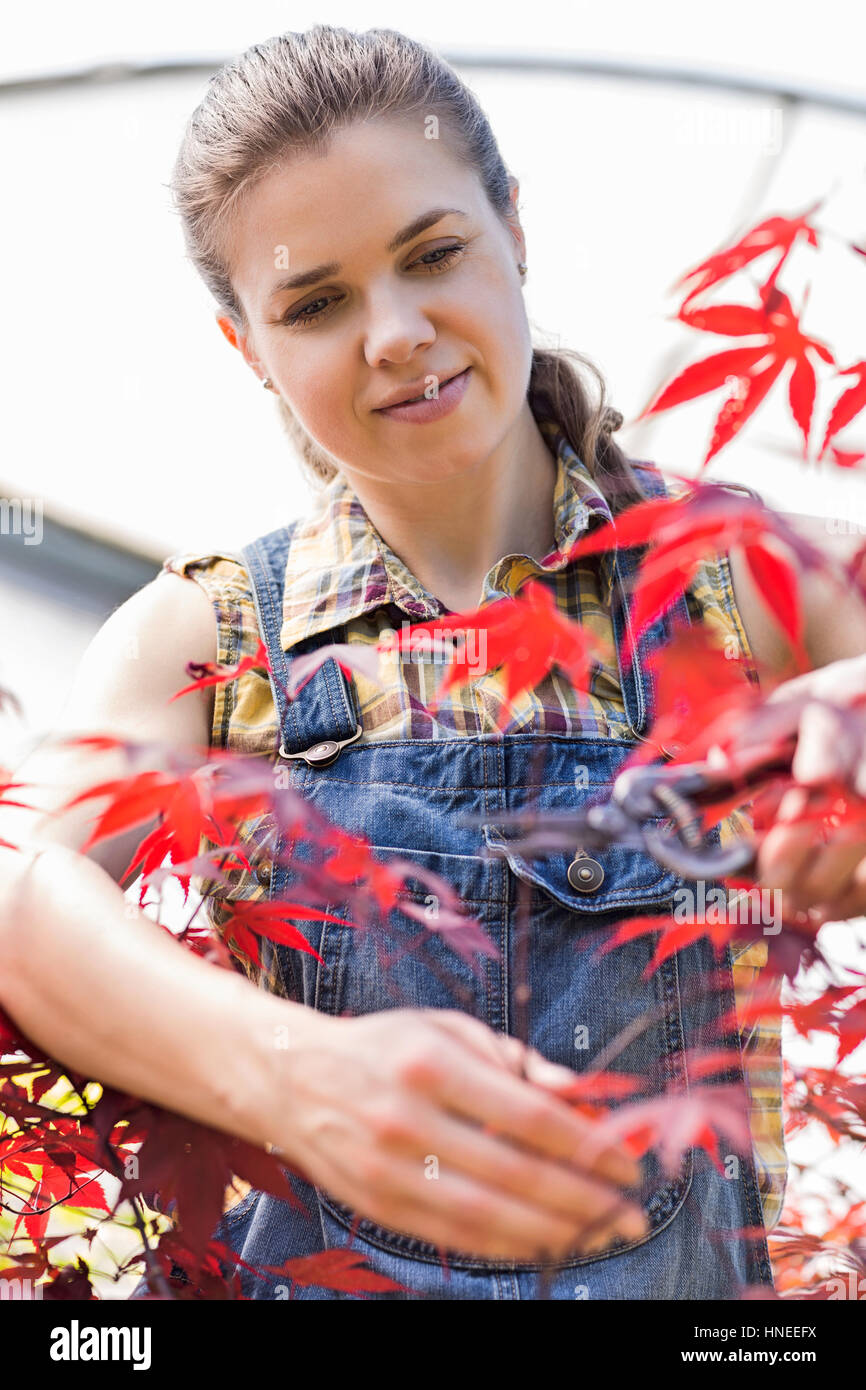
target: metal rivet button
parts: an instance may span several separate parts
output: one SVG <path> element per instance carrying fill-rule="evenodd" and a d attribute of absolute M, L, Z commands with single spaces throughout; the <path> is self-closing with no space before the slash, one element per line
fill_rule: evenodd
<path fill-rule="evenodd" d="M 258 863 L 255 869 L 255 875 L 260 884 L 266 885 L 270 884 L 273 866 L 273 861 L 269 859 L 264 859 Z"/>
<path fill-rule="evenodd" d="M 570 885 L 576 890 L 582 892 L 594 892 L 600 887 L 604 879 L 604 870 L 599 862 L 586 856 L 577 856 L 568 867 L 567 875 Z"/>
<path fill-rule="evenodd" d="M 332 740 L 326 740 L 314 746 L 307 751 L 304 756 L 308 762 L 317 762 L 329 757 L 338 751 L 338 744 Z"/>

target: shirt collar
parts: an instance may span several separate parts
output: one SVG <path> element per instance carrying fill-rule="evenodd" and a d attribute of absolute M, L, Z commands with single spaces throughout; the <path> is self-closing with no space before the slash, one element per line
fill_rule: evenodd
<path fill-rule="evenodd" d="M 425 589 L 379 534 L 343 475 L 339 474 L 319 492 L 313 512 L 298 523 L 293 533 L 286 566 L 280 642 L 286 652 L 303 639 L 389 604 L 396 604 L 410 621 L 418 622 L 441 616 L 447 611 L 442 603 Z M 609 505 L 590 473 L 555 421 L 539 418 L 538 425 L 555 456 L 557 469 L 553 501 L 556 548 L 543 564 L 528 557 L 520 557 L 519 579 L 561 571 L 568 565 L 567 552 L 587 529 L 613 520 Z M 615 553 L 612 549 L 597 558 L 603 601 L 608 601 L 613 580 Z M 502 560 L 488 573 L 488 581 L 502 571 Z"/>

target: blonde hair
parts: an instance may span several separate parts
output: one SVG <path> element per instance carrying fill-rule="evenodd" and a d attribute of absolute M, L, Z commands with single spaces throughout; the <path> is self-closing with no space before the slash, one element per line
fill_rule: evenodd
<path fill-rule="evenodd" d="M 361 33 L 318 24 L 306 32 L 280 34 L 249 48 L 211 77 L 206 94 L 188 121 L 169 184 L 181 221 L 188 257 L 239 334 L 247 332 L 246 314 L 231 282 L 224 246 L 232 212 L 262 177 L 290 153 L 324 153 L 331 135 L 354 122 L 379 117 L 435 116 L 449 132 L 452 153 L 475 171 L 495 212 L 505 220 L 510 210 L 512 181 L 480 102 L 449 65 L 427 47 L 392 29 L 371 29 Z M 527 393 L 534 415 L 555 418 L 578 455 L 588 465 L 615 510 L 643 497 L 642 487 L 611 434 L 622 425 L 622 415 L 606 404 L 604 377 L 587 357 L 571 349 L 534 348 Z M 334 477 L 340 466 L 305 430 L 281 395 L 278 404 L 282 425 L 299 453 L 309 480 L 322 485 Z M 598 398 L 593 400 L 582 378 L 581 369 L 593 376 Z"/>

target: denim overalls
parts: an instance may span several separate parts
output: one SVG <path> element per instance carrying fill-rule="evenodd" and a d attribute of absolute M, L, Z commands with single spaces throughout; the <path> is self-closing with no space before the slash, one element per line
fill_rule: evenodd
<path fill-rule="evenodd" d="M 619 1039 L 610 1068 L 652 1077 L 650 1094 L 688 1086 L 687 1053 L 708 1048 L 739 1048 L 737 1033 L 719 1020 L 735 1016 L 729 950 L 725 949 L 723 989 L 703 987 L 720 965 L 707 938 L 695 942 L 643 979 L 658 938 L 644 936 L 603 955 L 595 953 L 611 927 L 625 918 L 654 912 L 666 918 L 682 879 L 642 852 L 620 849 L 598 852 L 586 888 L 574 888 L 567 874 L 573 853 L 526 860 L 496 825 L 497 812 L 529 805 L 572 809 L 608 788 L 635 742 L 607 737 L 521 734 L 345 743 L 332 762 L 281 761 L 289 783 L 338 825 L 367 837 L 382 860 L 398 855 L 449 880 L 497 948 L 499 957 L 476 955 L 474 971 L 443 938 L 396 911 L 377 930 L 330 923 L 298 923 L 323 959 L 265 941 L 266 962 L 280 977 L 288 997 L 338 1017 L 407 1006 L 466 1010 L 496 1030 L 520 1035 L 549 1059 L 580 1072 Z M 447 1252 L 409 1235 L 358 1217 L 325 1191 L 291 1178 L 309 1214 L 254 1189 L 224 1215 L 216 1232 L 250 1265 L 281 1265 L 288 1259 L 330 1249 L 350 1249 L 412 1293 L 349 1294 L 318 1287 L 291 1286 L 291 1298 L 582 1299 L 731 1299 L 746 1285 L 773 1285 L 752 1154 L 727 1163 L 734 1175 L 722 1176 L 702 1149 L 688 1150 L 675 1174 L 665 1173 L 652 1153 L 643 1162 L 642 1200 L 651 1228 L 640 1240 L 545 1267 L 529 1262 L 504 1263 Z M 320 751 L 319 744 L 349 740 L 359 726 L 352 684 L 329 659 L 291 702 L 273 685 L 285 753 Z M 276 677 L 285 685 L 291 661 L 279 643 L 288 531 L 281 527 L 241 552 L 253 582 L 260 627 Z M 633 733 L 646 733 L 654 708 L 646 659 L 670 634 L 664 619 L 642 639 L 631 671 L 623 676 L 623 698 Z M 641 552 L 618 550 L 613 613 L 620 665 L 628 616 L 623 598 Z M 292 897 L 291 843 L 285 837 L 274 856 L 269 895 Z M 289 1279 L 259 1278 L 239 1269 L 244 1296 L 260 1299 L 288 1298 Z M 292 649 L 294 655 L 345 637 L 340 629 L 316 634 Z M 640 470 L 648 494 L 664 494 L 664 482 L 654 470 Z M 428 885 L 410 879 L 406 896 L 430 907 Z M 743 1080 L 738 1067 L 700 1081 L 709 1085 Z M 465 814 L 485 816 L 484 830 L 461 823 Z M 646 1015 L 647 1024 L 622 1041 L 630 1025 Z M 346 905 L 329 903 L 325 910 L 346 917 Z M 681 599 L 675 615 L 688 622 L 688 609 Z M 751 1227 L 751 1239 L 729 1233 Z"/>

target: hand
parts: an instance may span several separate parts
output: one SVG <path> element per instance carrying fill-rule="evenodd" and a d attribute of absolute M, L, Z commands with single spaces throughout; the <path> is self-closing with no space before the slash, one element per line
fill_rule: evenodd
<path fill-rule="evenodd" d="M 621 1149 L 601 1149 L 592 1124 L 554 1093 L 573 1084 L 576 1073 L 550 1064 L 537 1051 L 459 1011 L 395 1009 L 353 1018 L 328 1019 L 319 1044 L 285 1056 L 290 1070 L 281 1097 L 291 1096 L 290 1114 L 282 1121 L 289 1134 L 273 1141 L 312 1181 L 368 1219 L 438 1245 L 492 1259 L 554 1259 L 603 1248 L 617 1235 L 632 1241 L 648 1230 L 643 1208 L 625 1199 L 620 1188 L 640 1182 L 640 1166 Z M 434 1158 L 439 1176 L 426 1176 Z"/>
<path fill-rule="evenodd" d="M 843 659 L 780 684 L 766 700 L 767 713 L 774 716 L 773 734 L 796 733 L 797 743 L 791 771 L 798 784 L 783 795 L 774 824 L 764 838 L 757 860 L 760 886 L 782 889 L 786 915 L 808 911 L 815 922 L 846 919 L 866 913 L 866 823 L 854 833 L 848 826 L 841 832 L 824 831 L 814 824 L 795 824 L 809 802 L 809 790 L 828 780 L 842 780 L 860 796 L 866 795 L 866 656 Z"/>

